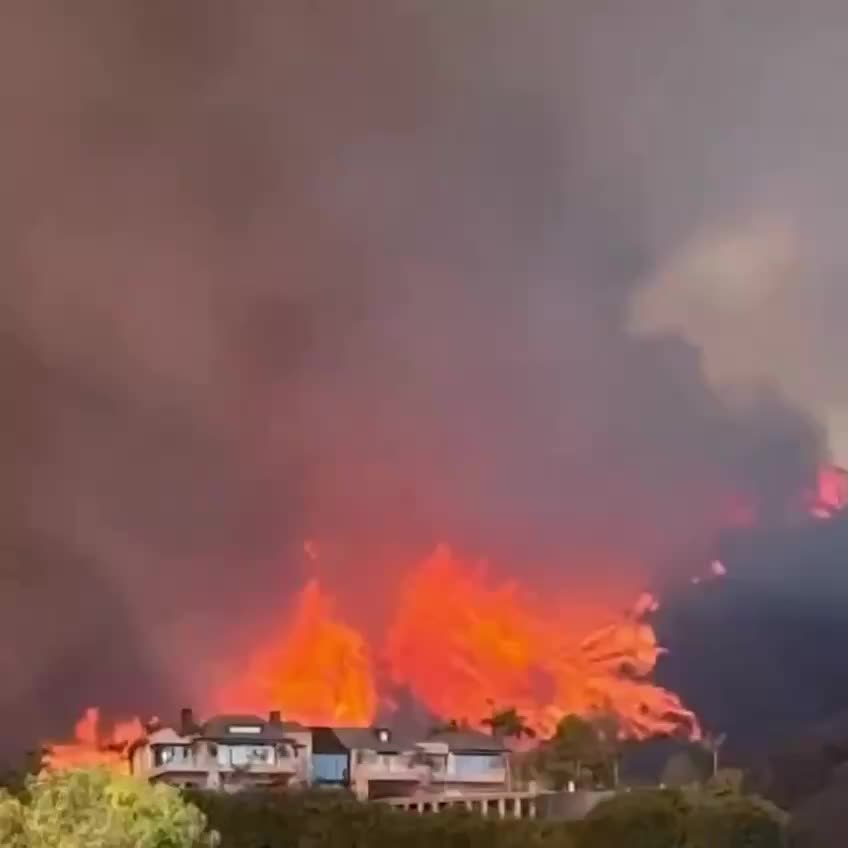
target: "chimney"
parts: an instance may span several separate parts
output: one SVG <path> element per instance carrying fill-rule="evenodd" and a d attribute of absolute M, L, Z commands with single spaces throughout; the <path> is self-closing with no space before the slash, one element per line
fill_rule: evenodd
<path fill-rule="evenodd" d="M 183 736 L 187 736 L 193 734 L 197 728 L 194 719 L 193 710 L 190 708 L 182 708 L 180 716 L 180 734 Z"/>
<path fill-rule="evenodd" d="M 281 712 L 278 710 L 271 710 L 269 713 L 269 723 L 274 724 L 281 724 Z"/>

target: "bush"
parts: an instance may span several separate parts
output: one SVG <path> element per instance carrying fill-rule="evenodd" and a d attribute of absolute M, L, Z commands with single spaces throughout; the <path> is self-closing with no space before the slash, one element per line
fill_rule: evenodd
<path fill-rule="evenodd" d="M 697 804 L 690 813 L 687 828 L 687 848 L 782 848 L 785 844 L 785 833 L 784 824 L 778 811 L 770 805 L 755 798 L 738 796 L 711 800 Z"/>
<path fill-rule="evenodd" d="M 215 842 L 206 830 L 206 820 L 199 810 L 185 802 L 176 790 L 165 786 L 152 786 L 129 777 L 115 775 L 105 770 L 75 770 L 53 773 L 46 773 L 28 780 L 25 794 L 18 799 L 5 792 L 0 797 L 0 844 L 5 848 L 197 848 Z"/>
<path fill-rule="evenodd" d="M 498 820 L 459 810 L 423 815 L 400 811 L 378 804 L 362 804 L 339 793 L 325 792 L 307 792 L 294 794 L 243 793 L 231 796 L 209 793 L 192 793 L 191 798 L 207 815 L 211 826 L 222 835 L 222 848 L 435 848 L 580 848 L 571 837 L 571 828 L 566 824 L 525 820 Z"/>
<path fill-rule="evenodd" d="M 688 808 L 681 794 L 673 791 L 635 791 L 621 794 L 598 805 L 580 826 L 580 848 L 677 848 L 685 845 L 686 823 Z"/>

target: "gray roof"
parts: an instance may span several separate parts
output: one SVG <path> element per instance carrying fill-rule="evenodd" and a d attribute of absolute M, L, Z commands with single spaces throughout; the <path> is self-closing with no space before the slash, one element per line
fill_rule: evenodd
<path fill-rule="evenodd" d="M 206 739 L 247 741 L 251 740 L 274 741 L 281 741 L 287 738 L 287 733 L 307 729 L 295 722 L 270 722 L 260 716 L 248 714 L 222 714 L 210 718 L 202 724 L 200 735 Z M 239 727 L 261 727 L 260 733 L 233 733 L 230 729 Z"/>
<path fill-rule="evenodd" d="M 416 740 L 406 736 L 400 736 L 393 731 L 389 731 L 390 735 L 388 741 L 381 741 L 377 732 L 383 728 L 357 727 L 335 727 L 330 729 L 342 745 L 348 750 L 370 750 L 379 753 L 391 753 L 415 750 Z"/>
<path fill-rule="evenodd" d="M 446 744 L 451 752 L 487 752 L 498 753 L 508 750 L 503 740 L 485 733 L 471 729 L 464 729 L 455 731 L 447 731 L 436 733 L 427 738 L 428 742 L 440 742 Z"/>

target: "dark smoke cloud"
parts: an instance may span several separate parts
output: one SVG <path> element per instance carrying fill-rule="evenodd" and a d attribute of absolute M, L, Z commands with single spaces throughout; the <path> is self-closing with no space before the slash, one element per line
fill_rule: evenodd
<path fill-rule="evenodd" d="M 817 136 L 799 128 L 824 116 L 807 95 L 838 76 L 839 60 L 811 69 L 847 17 L 839 3 L 813 3 L 831 17 L 794 19 L 790 3 L 650 2 L 633 5 L 594 3 L 270 2 L 57 2 L 22 0 L 7 4 L 0 40 L 2 312 L 0 322 L 3 590 L 0 596 L 4 681 L 0 714 L 31 717 L 33 733 L 93 700 L 127 711 L 161 708 L 214 687 L 247 631 L 269 618 L 301 576 L 298 549 L 306 535 L 331 541 L 365 597 L 397 555 L 442 538 L 509 563 L 547 563 L 544 579 L 562 581 L 584 574 L 589 557 L 640 573 L 713 528 L 728 492 L 781 497 L 804 483 L 822 450 L 818 427 L 772 387 L 737 409 L 706 382 L 698 348 L 676 335 L 636 337 L 629 327 L 632 296 L 696 229 L 775 205 L 815 211 L 819 181 L 830 179 L 843 128 L 832 114 Z"/>

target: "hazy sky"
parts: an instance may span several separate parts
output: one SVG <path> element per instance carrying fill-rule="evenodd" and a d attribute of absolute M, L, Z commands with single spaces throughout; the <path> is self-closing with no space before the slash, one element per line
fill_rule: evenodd
<path fill-rule="evenodd" d="M 303 573 L 298 552 L 305 537 L 336 545 L 335 577 L 364 599 L 404 563 L 439 539 L 497 560 L 503 569 L 561 583 L 599 572 L 643 579 L 710 534 L 735 495 L 778 502 L 807 483 L 829 435 L 841 456 L 843 329 L 847 125 L 837 93 L 848 69 L 848 8 L 839 0 L 576 2 L 482 2 L 289 0 L 137 2 L 8 0 L 0 29 L 0 274 L 0 396 L 3 400 L 0 631 L 2 636 L 0 714 L 53 728 L 93 699 L 127 710 L 199 697 L 250 632 L 274 616 Z"/>

